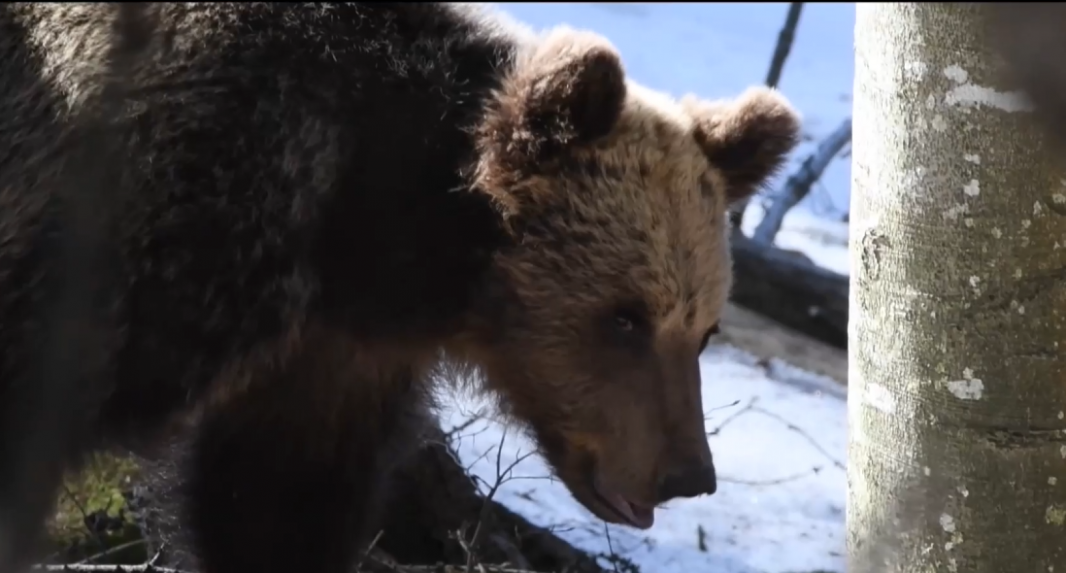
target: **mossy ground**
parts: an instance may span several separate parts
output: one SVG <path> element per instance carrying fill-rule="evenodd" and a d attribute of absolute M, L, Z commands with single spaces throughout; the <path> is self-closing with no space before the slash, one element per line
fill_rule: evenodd
<path fill-rule="evenodd" d="M 139 468 L 132 459 L 109 453 L 101 453 L 92 457 L 81 471 L 67 476 L 57 501 L 56 511 L 47 524 L 52 553 L 49 563 L 73 563 L 89 559 L 93 564 L 141 564 L 149 559 L 141 533 L 129 509 L 127 496 L 138 478 Z M 639 573 L 640 569 L 623 558 L 608 558 L 616 571 Z M 820 571 L 808 573 L 832 573 Z"/>
<path fill-rule="evenodd" d="M 140 532 L 128 508 L 126 495 L 138 475 L 138 467 L 134 461 L 126 457 L 108 453 L 95 454 L 81 471 L 67 476 L 58 498 L 55 512 L 47 525 L 53 555 L 51 561 L 59 563 L 69 563 L 91 558 L 93 563 L 110 564 L 143 563 L 147 557 Z"/>

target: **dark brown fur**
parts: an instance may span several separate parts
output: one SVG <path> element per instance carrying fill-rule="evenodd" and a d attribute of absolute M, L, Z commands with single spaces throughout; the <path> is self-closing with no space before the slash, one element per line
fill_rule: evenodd
<path fill-rule="evenodd" d="M 729 103 L 674 102 L 627 81 L 616 50 L 598 35 L 561 29 L 539 38 L 470 9 L 428 4 L 154 4 L 145 9 L 154 29 L 130 75 L 127 105 L 109 116 L 126 152 L 112 160 L 119 200 L 108 237 L 121 251 L 117 283 L 98 294 L 113 345 L 77 383 L 87 420 L 70 436 L 63 465 L 75 465 L 81 453 L 112 443 L 147 446 L 181 422 L 194 432 L 183 469 L 184 513 L 199 563 L 206 572 L 296 571 L 345 572 L 370 523 L 387 473 L 425 428 L 431 379 L 444 365 L 475 369 L 508 412 L 531 429 L 549 462 L 579 500 L 605 520 L 621 520 L 598 494 L 606 490 L 642 507 L 714 490 L 713 471 L 696 482 L 675 479 L 684 468 L 712 467 L 704 431 L 697 357 L 729 293 L 730 270 L 725 213 L 728 202 L 749 195 L 778 165 L 796 141 L 797 118 L 781 97 L 761 89 Z M 111 5 L 36 5 L 3 7 L 0 74 L 35 79 L 0 86 L 0 232 L 0 392 L 7 403 L 18 402 L 40 344 L 32 335 L 44 301 L 37 285 L 57 272 L 45 246 L 58 228 L 53 181 L 65 169 L 65 136 L 94 105 L 104 54 L 115 38 Z M 7 409 L 2 429 L 15 433 L 20 418 Z"/>

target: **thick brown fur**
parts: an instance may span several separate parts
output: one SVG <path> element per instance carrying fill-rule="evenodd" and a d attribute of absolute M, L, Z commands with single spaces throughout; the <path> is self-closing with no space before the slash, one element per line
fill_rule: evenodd
<path fill-rule="evenodd" d="M 97 295 L 110 345 L 77 383 L 85 419 L 59 456 L 71 468 L 84 453 L 109 444 L 146 447 L 180 427 L 193 433 L 180 464 L 183 519 L 204 572 L 345 572 L 369 530 L 389 470 L 415 445 L 427 421 L 433 375 L 447 365 L 474 369 L 507 412 L 530 429 L 547 459 L 578 500 L 606 520 L 625 522 L 626 516 L 605 500 L 613 495 L 642 515 L 664 500 L 714 492 L 715 478 L 704 431 L 698 358 L 731 288 L 726 205 L 751 193 L 775 170 L 796 141 L 798 119 L 783 98 L 768 90 L 752 90 L 735 102 L 674 101 L 628 81 L 615 48 L 595 34 L 559 28 L 540 37 L 473 8 L 430 4 L 156 4 L 144 8 L 152 29 L 125 87 L 127 104 L 108 116 L 125 153 L 104 159 L 118 181 L 108 237 L 121 253 L 116 282 Z M 7 405 L 22 401 L 42 341 L 32 335 L 44 301 L 38 287 L 57 273 L 46 246 L 61 227 L 53 182 L 64 170 L 69 127 L 95 108 L 104 54 L 123 35 L 110 25 L 117 9 L 107 4 L 12 4 L 0 10 L 2 78 L 33 78 L 0 86 L 0 344 L 0 395 Z M 5 408 L 0 428 L 10 433 L 41 404 L 28 404 L 18 417 Z"/>

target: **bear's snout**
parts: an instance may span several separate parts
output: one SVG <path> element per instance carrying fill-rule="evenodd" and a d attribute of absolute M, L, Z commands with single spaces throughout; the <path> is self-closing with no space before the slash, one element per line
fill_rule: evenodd
<path fill-rule="evenodd" d="M 705 461 L 696 459 L 679 464 L 667 471 L 659 481 L 657 494 L 659 503 L 664 503 L 673 499 L 682 497 L 687 498 L 715 494 L 717 487 L 716 471 L 713 462 L 709 460 Z"/>

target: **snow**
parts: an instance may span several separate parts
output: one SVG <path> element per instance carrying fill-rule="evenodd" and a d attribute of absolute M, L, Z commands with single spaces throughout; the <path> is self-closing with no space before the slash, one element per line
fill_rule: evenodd
<path fill-rule="evenodd" d="M 701 358 L 707 426 L 721 482 L 715 496 L 673 501 L 657 513 L 655 526 L 646 532 L 604 524 L 577 503 L 549 472 L 522 431 L 494 420 L 491 405 L 468 396 L 451 396 L 440 414 L 445 429 L 466 425 L 454 443 L 461 460 L 487 484 L 497 483 L 497 453 L 503 468 L 515 464 L 494 498 L 588 552 L 620 555 L 639 567 L 641 572 L 708 571 L 719 573 L 805 573 L 815 571 L 844 572 L 845 530 L 844 526 L 846 421 L 844 388 L 835 382 L 776 362 L 767 367 L 736 348 L 711 345 Z M 630 76 L 649 87 L 678 96 L 691 92 L 707 98 L 731 97 L 750 85 L 763 82 L 788 3 L 594 4 L 514 3 L 500 7 L 536 29 L 564 23 L 604 34 L 620 49 Z M 774 189 L 851 111 L 854 4 L 806 3 L 795 41 L 779 87 L 804 115 L 804 128 L 813 138 L 797 150 Z M 775 244 L 806 253 L 816 264 L 847 274 L 847 224 L 838 220 L 849 204 L 850 160 L 840 157 L 832 163 L 813 193 L 787 216 Z M 744 230 L 749 233 L 762 217 L 759 202 L 754 200 L 745 218 Z"/>

